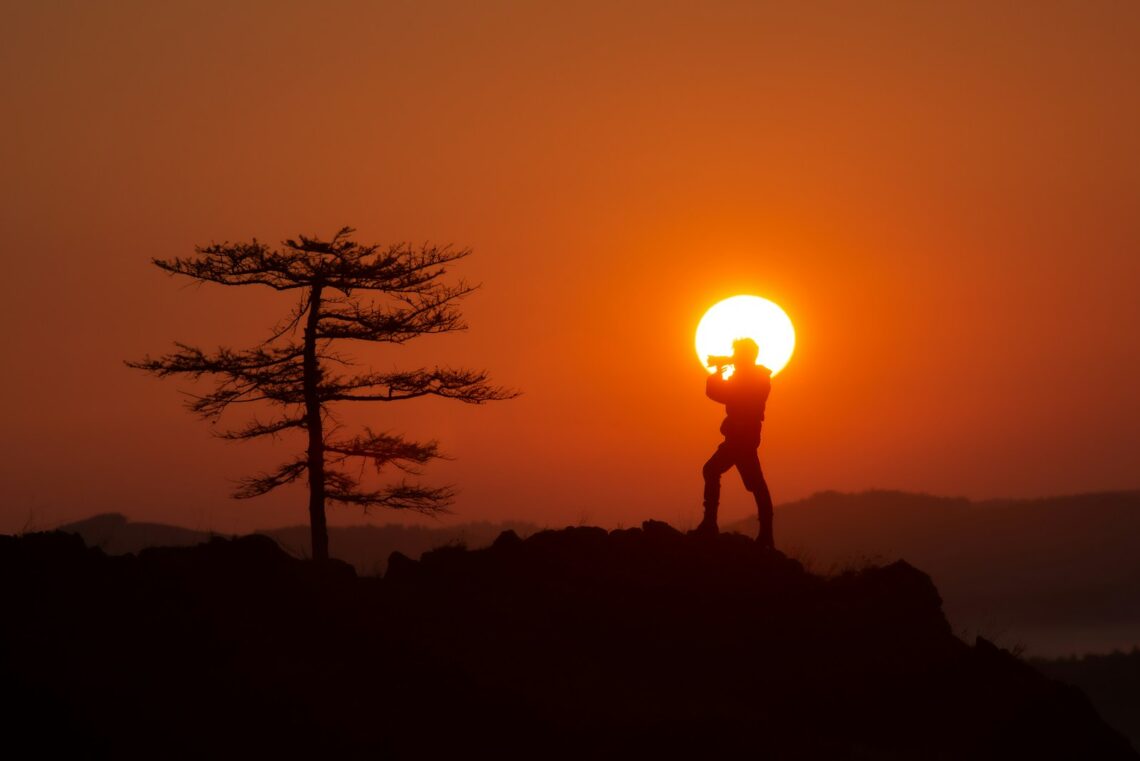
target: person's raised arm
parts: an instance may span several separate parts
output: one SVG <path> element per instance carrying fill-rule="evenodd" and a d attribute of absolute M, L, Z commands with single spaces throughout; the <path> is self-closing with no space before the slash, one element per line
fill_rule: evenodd
<path fill-rule="evenodd" d="M 728 394 L 727 381 L 722 376 L 723 368 L 718 368 L 717 372 L 712 373 L 708 378 L 706 382 L 706 395 L 713 400 L 722 403 L 727 403 L 728 399 Z"/>

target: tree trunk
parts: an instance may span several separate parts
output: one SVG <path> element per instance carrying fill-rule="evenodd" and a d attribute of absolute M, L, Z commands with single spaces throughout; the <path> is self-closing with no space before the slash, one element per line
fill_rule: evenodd
<path fill-rule="evenodd" d="M 321 416 L 321 407 L 318 391 L 320 372 L 316 352 L 316 342 L 321 300 L 322 284 L 318 281 L 311 286 L 309 309 L 304 336 L 303 357 L 303 384 L 306 426 L 308 433 L 308 454 L 307 458 L 309 489 L 309 512 L 311 532 L 312 558 L 316 561 L 328 560 L 328 538 L 325 514 L 325 485 L 323 428 Z"/>

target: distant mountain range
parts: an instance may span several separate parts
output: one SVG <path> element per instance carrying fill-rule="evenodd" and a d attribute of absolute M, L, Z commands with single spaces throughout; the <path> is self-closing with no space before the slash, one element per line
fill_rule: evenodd
<path fill-rule="evenodd" d="M 1028 500 L 971 500 L 889 491 L 871 491 L 854 494 L 827 492 L 776 509 L 776 536 L 779 547 L 821 573 L 874 559 L 884 561 L 903 558 L 930 574 L 943 596 L 946 613 L 957 630 L 983 634 L 1011 648 L 1026 647 L 1028 654 L 1046 656 L 1129 649 L 1140 642 L 1140 491 L 1101 493 Z M 757 526 L 753 518 L 726 528 L 754 535 Z"/>
<path fill-rule="evenodd" d="M 776 508 L 776 537 L 781 549 L 822 574 L 902 558 L 930 573 L 943 597 L 947 614 L 956 630 L 968 639 L 979 633 L 1009 647 L 1045 657 L 1084 652 L 1107 652 L 1140 644 L 1140 491 L 1091 494 L 1031 500 L 971 500 L 889 491 L 871 491 L 853 494 L 826 492 Z M 352 564 L 361 575 L 384 573 L 390 553 L 397 551 L 414 558 L 435 547 L 462 544 L 473 549 L 489 545 L 500 532 L 510 529 L 524 537 L 540 529 L 532 523 L 480 523 L 438 528 L 391 525 L 330 528 L 331 554 Z M 120 515 L 103 515 L 61 527 L 111 554 L 134 553 L 145 547 L 193 545 L 208 539 L 210 534 L 162 524 L 132 522 Z M 300 526 L 260 531 L 300 558 L 309 555 L 308 528 Z M 723 530 L 755 534 L 755 520 L 724 526 Z"/>

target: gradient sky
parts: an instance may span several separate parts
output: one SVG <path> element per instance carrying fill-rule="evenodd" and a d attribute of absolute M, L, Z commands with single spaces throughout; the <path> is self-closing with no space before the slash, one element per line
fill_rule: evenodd
<path fill-rule="evenodd" d="M 242 347 L 262 336 L 291 303 L 261 290 L 186 286 L 148 263 L 214 241 L 329 234 L 351 224 L 367 242 L 430 241 L 474 248 L 454 273 L 484 285 L 463 305 L 471 330 L 394 347 L 360 347 L 357 356 L 381 369 L 438 361 L 485 368 L 524 397 L 479 408 L 434 400 L 344 408 L 344 421 L 436 439 L 457 459 L 429 469 L 431 479 L 460 486 L 453 522 L 478 519 L 630 525 L 652 516 L 685 525 L 700 517 L 700 466 L 717 443 L 721 409 L 706 399 L 691 337 L 704 308 L 727 296 L 751 292 L 781 303 L 798 327 L 798 353 L 775 381 L 760 455 L 778 504 L 824 489 L 896 488 L 970 497 L 1025 496 L 1140 487 L 1140 4 L 1127 2 L 786 3 L 200 2 L 7 2 L 0 5 L 0 123 L 4 452 L 0 462 L 0 531 L 43 528 L 103 511 L 227 532 L 306 522 L 302 488 L 251 501 L 229 500 L 230 480 L 283 459 L 301 444 L 225 444 L 180 405 L 187 382 L 156 380 L 122 364 L 179 342 Z M 751 513 L 748 496 L 730 472 L 723 519 Z M 398 519 L 332 506 L 331 523 Z"/>

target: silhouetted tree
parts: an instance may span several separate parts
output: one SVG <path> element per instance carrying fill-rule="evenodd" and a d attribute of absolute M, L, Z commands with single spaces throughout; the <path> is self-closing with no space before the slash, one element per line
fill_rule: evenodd
<path fill-rule="evenodd" d="M 512 397 L 516 393 L 489 383 L 485 372 L 438 367 L 395 372 L 342 372 L 357 363 L 336 348 L 352 340 L 401 344 L 419 336 L 466 329 L 455 303 L 474 289 L 462 281 L 450 286 L 440 280 L 450 264 L 469 255 L 471 250 L 447 247 L 395 245 L 363 245 L 351 239 L 354 229 L 345 227 L 328 241 L 301 236 L 275 249 L 257 241 L 196 247 L 197 257 L 152 260 L 166 272 L 230 286 L 258 285 L 299 294 L 298 304 L 265 341 L 249 349 L 220 348 L 211 352 L 177 342 L 175 352 L 126 364 L 163 377 L 179 374 L 191 377 L 214 376 L 218 380 L 213 391 L 190 399 L 188 409 L 212 422 L 233 405 L 261 402 L 280 408 L 273 419 L 253 418 L 244 426 L 219 433 L 222 438 L 241 441 L 303 430 L 307 435 L 307 450 L 270 472 L 243 479 L 234 497 L 255 498 L 307 475 L 313 558 L 328 559 L 325 501 L 435 513 L 445 510 L 455 496 L 451 487 L 430 487 L 404 479 L 379 489 L 364 488 L 359 477 L 342 467 L 353 458 L 361 458 L 378 472 L 389 466 L 417 476 L 420 466 L 439 456 L 437 441 L 422 443 L 367 428 L 353 437 L 333 438 L 328 406 L 335 402 L 394 402 L 432 395 L 475 404 Z M 366 291 L 382 296 L 384 303 L 361 297 Z M 299 341 L 296 329 L 304 324 Z"/>

